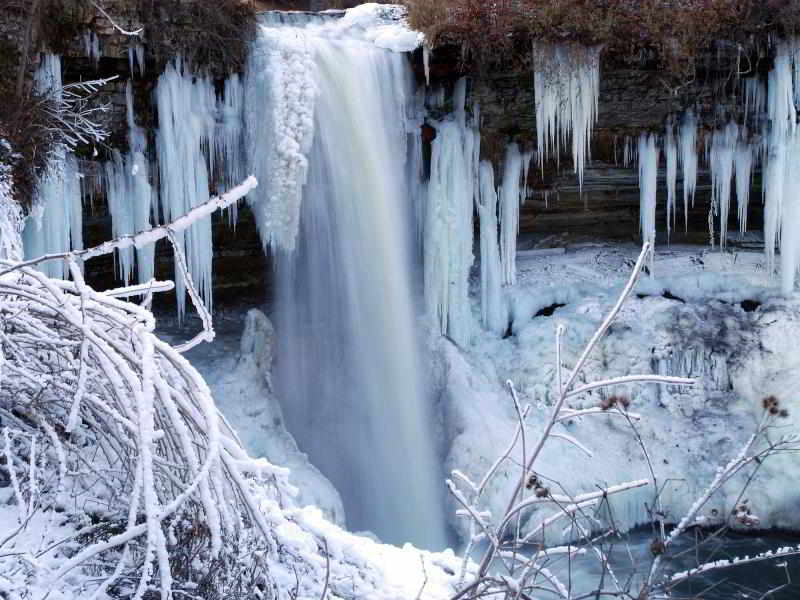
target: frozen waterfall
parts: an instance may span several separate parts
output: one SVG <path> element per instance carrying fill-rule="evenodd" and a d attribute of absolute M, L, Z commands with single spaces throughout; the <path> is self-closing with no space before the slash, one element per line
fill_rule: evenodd
<path fill-rule="evenodd" d="M 412 281 L 413 211 L 406 158 L 411 153 L 406 115 L 415 100 L 411 74 L 405 55 L 378 47 L 372 24 L 356 9 L 341 19 L 266 19 L 248 76 L 246 118 L 248 159 L 263 183 L 254 199 L 264 241 L 272 246 L 278 263 L 277 320 L 281 349 L 276 378 L 289 429 L 312 461 L 334 483 L 343 497 L 348 524 L 352 530 L 370 530 L 386 541 L 433 548 L 445 545 L 443 502 L 433 439 L 432 412 L 421 364 Z M 384 42 L 392 20 L 380 24 Z M 273 177 L 282 165 L 281 182 Z"/>

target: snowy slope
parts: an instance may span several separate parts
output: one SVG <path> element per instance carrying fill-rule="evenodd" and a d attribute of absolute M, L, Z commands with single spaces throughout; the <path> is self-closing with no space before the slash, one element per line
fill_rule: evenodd
<path fill-rule="evenodd" d="M 701 383 L 691 391 L 630 384 L 608 392 L 631 397 L 630 410 L 643 416 L 636 426 L 643 438 L 663 492 L 669 520 L 678 520 L 721 463 L 728 460 L 753 432 L 762 413 L 760 398 L 774 393 L 790 412 L 774 435 L 797 431 L 797 417 L 800 413 L 800 354 L 794 349 L 800 332 L 800 296 L 782 297 L 765 274 L 761 253 L 722 254 L 705 250 L 675 247 L 658 253 L 652 278 L 645 276 L 608 335 L 591 356 L 585 379 L 594 380 L 633 373 L 655 373 L 697 378 Z M 595 245 L 548 255 L 519 252 L 519 286 L 505 289 L 512 307 L 513 335 L 504 340 L 485 332 L 470 348 L 459 349 L 443 338 L 440 342 L 442 397 L 448 441 L 447 471 L 458 468 L 478 481 L 506 443 L 517 423 L 513 405 L 502 384 L 510 378 L 533 409 L 532 430 L 549 416 L 555 380 L 555 331 L 558 324 L 567 326 L 561 363 L 565 374 L 610 307 L 629 272 L 639 248 Z M 564 441 L 550 440 L 538 465 L 538 474 L 559 481 L 571 492 L 588 491 L 599 485 L 650 477 L 642 451 L 624 418 L 608 415 L 578 418 L 558 426 L 561 432 L 575 437 L 595 453 L 592 459 Z M 796 507 L 800 493 L 786 481 L 800 475 L 800 462 L 791 454 L 767 459 L 747 494 L 763 526 L 800 527 Z M 648 520 L 645 504 L 653 505 L 652 489 L 643 488 L 613 500 L 614 517 L 624 528 Z M 502 513 L 517 470 L 509 466 L 491 487 L 487 502 L 494 515 Z M 729 514 L 744 481 L 740 477 L 708 506 L 708 516 Z M 602 397 L 596 390 L 574 400 L 573 408 L 598 406 Z"/>

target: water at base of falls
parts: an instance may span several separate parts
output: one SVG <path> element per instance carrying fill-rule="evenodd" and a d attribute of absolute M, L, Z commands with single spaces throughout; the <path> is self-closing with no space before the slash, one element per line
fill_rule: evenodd
<path fill-rule="evenodd" d="M 316 34 L 310 25 L 301 31 L 312 59 L 317 92 L 314 110 L 314 140 L 308 158 L 308 179 L 303 192 L 296 246 L 292 252 L 277 252 L 278 289 L 276 318 L 280 341 L 276 377 L 287 425 L 308 457 L 334 484 L 342 496 L 350 530 L 369 530 L 388 543 L 411 543 L 431 549 L 445 546 L 442 485 L 433 439 L 432 404 L 424 380 L 416 322 L 411 266 L 412 208 L 405 173 L 406 146 L 405 113 L 413 94 L 410 70 L 404 55 L 377 48 L 365 41 Z M 298 28 L 282 26 L 287 35 L 301 35 Z"/>

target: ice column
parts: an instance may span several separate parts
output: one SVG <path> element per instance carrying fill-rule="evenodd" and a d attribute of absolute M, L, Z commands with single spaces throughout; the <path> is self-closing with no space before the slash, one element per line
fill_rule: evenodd
<path fill-rule="evenodd" d="M 519 224 L 521 197 L 523 191 L 522 182 L 524 158 L 515 142 L 508 146 L 505 157 L 503 181 L 500 191 L 500 236 L 501 258 L 503 273 L 503 284 L 512 285 L 516 283 L 516 261 L 517 239 Z"/>
<path fill-rule="evenodd" d="M 480 224 L 480 272 L 481 294 L 481 318 L 483 326 L 497 335 L 502 335 L 507 329 L 507 313 L 502 294 L 502 266 L 498 240 L 498 221 L 497 217 L 498 201 L 497 191 L 495 187 L 493 165 L 488 161 L 481 161 L 479 173 L 479 198 L 477 208 Z"/>
<path fill-rule="evenodd" d="M 683 181 L 683 196 L 684 206 L 685 228 L 688 232 L 688 222 L 689 198 L 693 206 L 697 179 L 698 162 L 697 147 L 697 125 L 695 117 L 692 111 L 688 111 L 684 114 L 680 128 L 680 161 L 682 169 Z"/>
<path fill-rule="evenodd" d="M 640 135 L 638 147 L 639 163 L 640 211 L 640 228 L 643 240 L 650 243 L 651 249 L 655 248 L 656 228 L 656 200 L 659 153 L 654 134 L 644 134 Z M 652 273 L 652 258 L 651 260 L 651 275 Z"/>
<path fill-rule="evenodd" d="M 720 226 L 720 248 L 725 250 L 727 239 L 727 231 L 731 192 L 733 179 L 734 158 L 736 153 L 739 134 L 739 127 L 731 121 L 724 129 L 715 131 L 713 135 L 709 158 L 712 184 L 712 211 L 719 216 Z M 712 214 L 709 218 L 710 227 L 713 227 Z M 710 232 L 713 241 L 713 228 Z"/>

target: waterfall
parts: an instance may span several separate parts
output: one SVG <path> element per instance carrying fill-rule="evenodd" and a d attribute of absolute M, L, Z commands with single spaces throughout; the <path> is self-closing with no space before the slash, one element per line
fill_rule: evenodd
<path fill-rule="evenodd" d="M 390 543 L 410 542 L 423 547 L 441 547 L 445 544 L 442 489 L 434 449 L 431 400 L 424 382 L 412 281 L 413 206 L 406 157 L 413 154 L 406 125 L 415 98 L 411 73 L 405 55 L 377 47 L 376 32 L 358 8 L 340 19 L 267 18 L 248 73 L 246 118 L 251 169 L 262 174 L 259 194 L 250 199 L 261 214 L 262 237 L 272 246 L 277 264 L 277 323 L 281 347 L 275 376 L 288 427 L 313 464 L 329 477 L 342 495 L 350 529 L 369 530 Z M 304 148 L 304 115 L 287 111 L 283 96 L 294 93 L 313 103 L 313 141 Z M 282 199 L 296 204 L 288 213 L 275 206 Z M 291 84 L 276 91 L 276 76 Z M 316 94 L 304 93 L 311 80 Z M 381 24 L 384 39 L 391 24 Z M 288 171 L 274 171 L 284 161 Z M 289 148 L 273 148 L 283 140 Z M 303 190 L 298 204 L 295 189 Z M 277 175 L 283 182 L 269 181 Z"/>

